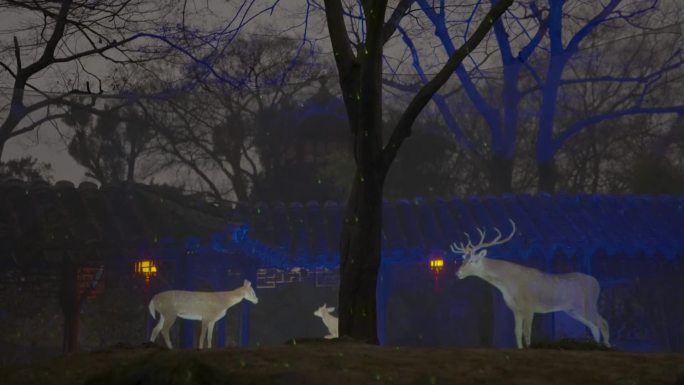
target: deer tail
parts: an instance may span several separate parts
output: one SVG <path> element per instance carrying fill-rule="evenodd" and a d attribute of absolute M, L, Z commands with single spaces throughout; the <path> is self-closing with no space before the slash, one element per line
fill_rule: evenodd
<path fill-rule="evenodd" d="M 149 311 L 153 319 L 156 319 L 156 315 L 154 303 L 154 299 L 152 299 L 149 303 L 149 307 L 148 305 Z"/>

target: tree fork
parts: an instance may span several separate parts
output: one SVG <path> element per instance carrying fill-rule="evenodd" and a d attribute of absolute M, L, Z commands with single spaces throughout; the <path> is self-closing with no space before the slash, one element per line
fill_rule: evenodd
<path fill-rule="evenodd" d="M 386 145 L 382 149 L 382 46 L 410 5 L 410 1 L 402 1 L 398 10 L 390 19 L 391 26 L 383 28 L 386 2 L 381 0 L 363 5 L 367 15 L 367 39 L 355 56 L 349 40 L 341 0 L 325 0 L 326 16 L 342 91 L 349 118 L 354 147 L 354 156 L 357 169 L 348 203 L 340 239 L 340 257 L 339 328 L 340 336 L 347 336 L 374 344 L 378 344 L 377 325 L 376 292 L 381 259 L 382 213 L 383 207 L 382 196 L 385 177 L 404 140 L 411 135 L 412 124 L 440 87 L 448 80 L 455 69 L 484 38 L 495 22 L 512 4 L 514 0 L 501 0 L 497 1 L 471 36 L 448 60 L 436 76 L 421 88 L 411 101 L 394 129 Z"/>

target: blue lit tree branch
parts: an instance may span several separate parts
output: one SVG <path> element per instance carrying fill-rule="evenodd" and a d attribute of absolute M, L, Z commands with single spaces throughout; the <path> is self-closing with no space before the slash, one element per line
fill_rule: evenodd
<path fill-rule="evenodd" d="M 468 138 L 465 134 L 451 111 L 447 102 L 446 98 L 436 92 L 433 97 L 433 101 L 441 113 L 445 123 L 452 132 L 460 144 L 477 155 L 480 159 L 484 157 L 481 153 Z M 427 83 L 428 79 L 424 71 L 420 62 L 420 58 L 417 50 L 415 46 L 405 30 L 398 26 L 397 29 L 401 35 L 404 42 L 410 50 L 415 70 L 423 84 Z"/>
<path fill-rule="evenodd" d="M 502 82 L 501 86 L 488 84 L 485 90 L 490 96 L 486 98 L 476 83 L 479 78 L 487 81 L 488 76 L 483 74 L 479 64 L 471 57 L 475 71 L 468 71 L 462 64 L 456 68 L 455 73 L 472 105 L 485 122 L 489 130 L 490 143 L 482 149 L 477 149 L 461 134 L 454 132 L 458 141 L 471 151 L 488 160 L 490 190 L 494 192 L 503 192 L 510 191 L 512 187 L 512 176 L 519 121 L 518 115 L 523 95 L 517 86 L 521 80 L 521 71 L 526 68 L 534 72 L 527 62 L 542 40 L 547 30 L 547 22 L 534 2 L 528 8 L 521 6 L 509 11 L 494 23 L 494 34 L 503 66 Z M 443 2 L 436 10 L 427 0 L 417 0 L 418 5 L 434 28 L 435 34 L 446 55 L 452 55 L 455 49 Z M 463 21 L 463 36 L 467 36 L 478 7 L 483 7 L 479 0 L 472 11 Z M 446 122 L 455 121 L 447 107 L 438 107 Z M 519 32 L 515 36 L 510 36 L 511 31 L 504 24 L 517 23 Z M 522 46 L 517 54 L 513 54 L 512 43 L 520 47 L 519 37 L 524 37 L 527 41 Z M 531 13 L 525 18 L 533 21 L 522 24 L 523 15 L 518 15 L 520 9 Z M 404 38 L 406 45 L 410 47 L 414 44 Z M 421 69 L 413 65 L 420 77 Z M 488 99 L 501 100 L 501 105 L 493 101 Z M 489 54 L 480 54 L 486 59 Z M 434 100 L 438 105 L 444 102 Z M 417 56 L 414 52 L 414 64 Z M 493 96 L 496 92 L 500 97 Z"/>
<path fill-rule="evenodd" d="M 578 62 L 578 54 L 583 52 L 582 44 L 603 25 L 612 22 L 623 22 L 634 27 L 639 17 L 657 9 L 658 0 L 637 2 L 633 9 L 628 8 L 631 3 L 620 0 L 612 0 L 599 8 L 598 12 L 574 33 L 564 46 L 563 40 L 564 30 L 563 1 L 549 0 L 549 46 L 550 56 L 546 63 L 546 72 L 541 91 L 541 104 L 539 113 L 536 155 L 539 173 L 539 191 L 554 191 L 557 176 L 553 158 L 568 139 L 585 129 L 607 120 L 631 115 L 646 114 L 669 114 L 681 111 L 682 106 L 643 106 L 644 100 L 652 92 L 664 75 L 680 69 L 682 62 L 681 48 L 665 59 L 660 67 L 648 73 L 637 76 L 617 76 L 610 74 L 596 76 L 588 73 L 569 79 L 563 78 L 569 64 Z M 593 116 L 582 118 L 563 130 L 556 128 L 558 117 L 563 111 L 563 105 L 568 99 L 562 96 L 564 86 L 580 84 L 578 83 L 593 84 L 607 83 L 603 87 L 618 87 L 626 90 L 617 94 L 617 101 L 613 103 L 612 108 L 604 109 Z M 597 52 L 599 48 L 586 48 Z M 625 66 L 630 66 L 628 61 Z"/>
<path fill-rule="evenodd" d="M 601 55 L 602 49 L 585 43 L 590 38 L 594 44 L 607 44 L 602 26 L 620 22 L 647 31 L 651 34 L 668 33 L 669 28 L 659 28 L 652 20 L 648 26 L 639 26 L 640 18 L 657 11 L 658 1 L 650 0 L 631 2 L 612 0 L 602 5 L 588 5 L 588 9 L 572 9 L 577 15 L 565 13 L 562 1 L 547 0 L 530 2 L 511 9 L 494 24 L 494 37 L 502 65 L 483 73 L 482 66 L 492 55 L 484 51 L 472 56 L 472 70 L 467 70 L 462 64 L 454 71 L 474 109 L 482 118 L 489 130 L 490 143 L 484 145 L 483 154 L 489 161 L 490 191 L 499 192 L 512 190 L 512 167 L 520 127 L 526 123 L 521 117 L 524 108 L 535 108 L 538 121 L 537 149 L 540 189 L 549 192 L 553 173 L 549 172 L 553 156 L 567 140 L 582 130 L 602 121 L 645 112 L 667 114 L 678 108 L 677 104 L 643 109 L 645 102 L 663 82 L 665 78 L 678 71 L 682 63 L 681 50 L 676 50 L 659 64 L 655 62 L 644 71 L 614 69 L 612 73 L 599 74 L 577 71 L 582 66 L 583 56 L 591 54 Z M 598 110 L 596 119 L 587 116 L 566 132 L 555 128 L 560 116 L 566 114 L 568 103 L 579 103 L 569 98 L 569 91 L 563 87 L 604 83 L 604 87 L 621 87 L 620 93 L 610 96 L 616 100 L 602 102 L 604 111 Z M 434 28 L 435 34 L 446 55 L 453 52 L 453 41 L 457 39 L 461 30 L 466 34 L 475 11 L 466 15 L 460 24 L 446 22 L 442 4 L 436 6 L 426 0 L 417 0 L 418 5 Z M 415 70 L 420 79 L 423 73 L 414 44 L 404 37 L 404 42 L 411 51 Z M 446 122 L 452 120 L 448 109 L 439 107 Z M 563 26 L 566 20 L 580 21 L 580 25 L 569 27 Z M 568 77 L 570 65 L 576 73 Z M 493 74 L 500 82 L 489 82 Z M 553 132 L 564 132 L 555 138 Z M 457 136 L 458 143 L 464 144 L 463 140 Z M 587 54 L 587 45 L 593 52 Z M 592 9 L 595 13 L 585 17 Z M 622 36 L 619 39 L 636 39 Z M 529 80 L 535 83 L 529 88 Z M 481 1 L 475 5 L 482 8 Z M 607 110 L 609 104 L 615 104 Z"/>

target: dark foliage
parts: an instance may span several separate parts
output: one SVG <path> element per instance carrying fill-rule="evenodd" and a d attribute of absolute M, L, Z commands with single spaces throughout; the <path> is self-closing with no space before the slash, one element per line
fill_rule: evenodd
<path fill-rule="evenodd" d="M 37 181 L 52 181 L 52 167 L 50 163 L 40 162 L 36 158 L 29 156 L 12 159 L 0 163 L 0 179 L 11 178 L 15 178 L 30 182 Z"/>
<path fill-rule="evenodd" d="M 176 353 L 172 354 L 161 351 L 134 362 L 93 377 L 85 382 L 85 385 L 164 385 L 172 384 L 187 385 L 208 385 L 231 384 L 230 376 L 214 367 L 201 362 L 197 357 L 193 357 L 192 353 Z"/>

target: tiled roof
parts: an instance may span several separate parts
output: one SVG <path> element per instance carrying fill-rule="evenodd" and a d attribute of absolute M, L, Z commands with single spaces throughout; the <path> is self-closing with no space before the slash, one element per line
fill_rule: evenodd
<path fill-rule="evenodd" d="M 416 261 L 427 260 L 434 252 L 450 258 L 447 247 L 452 243 L 464 241 L 466 231 L 477 240 L 476 227 L 485 227 L 490 235 L 494 235 L 493 226 L 497 227 L 505 234 L 510 231 L 509 217 L 516 222 L 517 231 L 511 242 L 491 248 L 489 255 L 509 258 L 550 257 L 562 255 L 580 258 L 597 255 L 635 257 L 667 257 L 684 256 L 684 197 L 660 196 L 561 194 L 518 195 L 506 194 L 499 197 L 493 196 L 445 199 L 418 199 L 384 202 L 383 256 L 387 262 Z M 269 204 L 240 205 L 233 213 L 233 221 L 244 223 L 248 226 L 245 249 L 274 265 L 291 266 L 304 263 L 331 266 L 337 265 L 339 238 L 343 217 L 343 205 L 333 202 L 321 204 L 316 202 L 287 204 L 276 202 Z"/>
<path fill-rule="evenodd" d="M 206 253 L 231 254 L 238 252 L 260 266 L 283 267 L 337 267 L 339 240 L 345 205 L 333 202 L 239 204 L 235 209 L 211 206 L 202 200 L 178 199 L 143 185 L 96 186 L 89 182 L 75 186 L 68 182 L 30 184 L 16 181 L 0 181 L 0 258 L 6 250 L 26 255 L 47 250 L 60 250 L 91 245 L 100 249 L 152 247 L 157 239 L 169 250 L 188 248 L 205 249 Z M 510 230 L 509 217 L 515 221 L 518 230 L 510 242 L 491 248 L 489 256 L 517 259 L 553 257 L 563 255 L 581 258 L 599 255 L 629 257 L 667 257 L 684 256 L 684 197 L 617 195 L 519 195 L 505 194 L 499 197 L 492 196 L 442 199 L 421 199 L 389 201 L 384 204 L 383 257 L 386 262 L 419 262 L 436 253 L 448 258 L 454 258 L 448 251 L 450 243 L 464 241 L 464 231 L 476 237 L 475 227 L 485 227 L 491 235 L 495 225 L 505 234 Z"/>
<path fill-rule="evenodd" d="M 100 250 L 131 249 L 150 246 L 158 240 L 170 237 L 181 241 L 185 238 L 193 236 L 208 239 L 215 232 L 223 231 L 227 223 L 220 215 L 221 210 L 200 203 L 197 207 L 186 207 L 144 185 L 113 185 L 98 187 L 94 183 L 84 182 L 77 187 L 69 182 L 57 182 L 54 186 L 44 182 L 26 183 L 16 180 L 0 181 L 0 257 L 8 250 L 21 257 L 26 257 L 47 251 L 96 247 Z"/>

